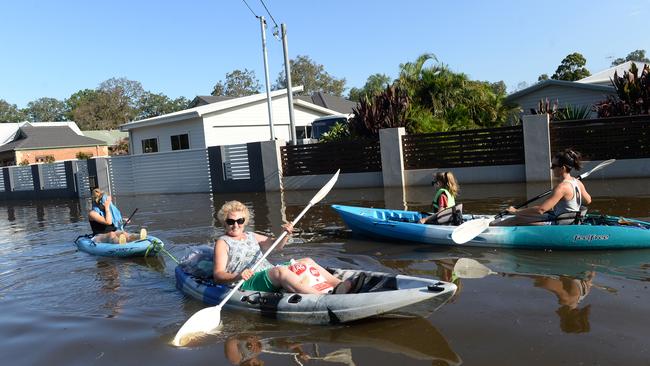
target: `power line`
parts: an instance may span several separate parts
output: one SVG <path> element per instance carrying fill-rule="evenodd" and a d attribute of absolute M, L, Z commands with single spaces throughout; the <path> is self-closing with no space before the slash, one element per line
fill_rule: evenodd
<path fill-rule="evenodd" d="M 275 25 L 276 29 L 278 26 L 278 25 L 274 18 L 271 14 L 264 2 L 265 1 L 261 0 L 260 1 L 268 14 Z"/>
<path fill-rule="evenodd" d="M 257 18 L 258 18 L 260 17 L 256 14 L 255 13 L 251 8 L 246 1 L 247 0 L 242 0 L 247 7 L 253 15 Z"/>

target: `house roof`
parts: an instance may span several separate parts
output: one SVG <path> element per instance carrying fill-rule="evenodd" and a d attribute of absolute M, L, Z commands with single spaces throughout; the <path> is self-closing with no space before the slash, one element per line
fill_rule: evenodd
<path fill-rule="evenodd" d="M 129 136 L 127 132 L 116 130 L 87 130 L 82 132 L 84 136 L 103 141 L 108 145 L 113 145 L 118 141 L 124 138 L 128 138 Z"/>
<path fill-rule="evenodd" d="M 235 97 L 223 96 L 216 96 L 210 95 L 208 96 L 196 96 L 190 103 L 188 107 L 188 108 L 192 108 L 209 104 L 219 102 L 226 100 L 232 99 Z"/>
<path fill-rule="evenodd" d="M 103 141 L 79 135 L 68 126 L 59 126 L 55 127 L 49 126 L 41 126 L 37 127 L 30 125 L 25 125 L 20 128 L 15 140 L 4 145 L 0 146 L 0 152 L 6 151 L 29 150 L 48 148 L 59 148 L 89 146 L 103 146 L 108 145 Z"/>
<path fill-rule="evenodd" d="M 146 127 L 163 124 L 176 122 L 201 117 L 205 115 L 220 111 L 239 107 L 245 105 L 262 101 L 266 99 L 266 93 L 260 93 L 258 94 L 225 100 L 159 116 L 131 122 L 120 126 L 120 131 L 128 131 L 135 128 Z M 298 100 L 294 100 L 294 104 L 302 106 L 309 109 L 316 110 L 322 113 L 331 114 L 338 114 L 338 112 L 310 103 Z M 270 93 L 271 98 L 278 97 L 286 94 L 288 89 L 281 89 Z M 303 86 L 292 87 L 292 92 L 302 91 Z"/>
<path fill-rule="evenodd" d="M 508 95 L 505 99 L 506 102 L 509 102 L 513 100 L 541 89 L 551 86 L 560 86 L 570 88 L 586 89 L 589 90 L 607 92 L 613 92 L 614 90 L 613 86 L 608 86 L 602 85 L 581 83 L 569 81 L 549 79 L 537 83 L 537 84 Z"/>
<path fill-rule="evenodd" d="M 83 135 L 75 122 L 71 121 L 53 122 L 33 122 L 23 121 L 25 122 L 9 123 L 0 123 L 0 145 L 11 142 L 16 139 L 18 133 L 20 128 L 24 126 L 30 126 L 39 127 L 48 126 L 57 127 L 66 126 L 79 135 Z"/>
<path fill-rule="evenodd" d="M 349 114 L 353 113 L 352 108 L 358 104 L 355 102 L 338 96 L 322 93 L 324 92 L 316 92 L 309 96 L 298 96 L 294 99 L 299 99 L 332 110 L 336 111 L 342 114 Z"/>
<path fill-rule="evenodd" d="M 639 61 L 628 61 L 626 62 L 599 72 L 595 74 L 576 81 L 577 83 L 594 84 L 610 84 L 615 72 L 620 76 L 622 76 L 624 71 L 629 71 L 632 63 L 635 63 L 638 69 L 639 76 L 640 75 L 645 65 L 650 65 L 650 63 L 643 62 Z"/>

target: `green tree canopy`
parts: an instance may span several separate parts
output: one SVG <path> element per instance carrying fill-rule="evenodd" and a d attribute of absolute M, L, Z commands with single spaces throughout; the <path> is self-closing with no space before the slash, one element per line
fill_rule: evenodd
<path fill-rule="evenodd" d="M 30 121 L 36 122 L 59 121 L 66 121 L 66 103 L 53 98 L 44 97 L 28 103 L 25 113 Z"/>
<path fill-rule="evenodd" d="M 240 97 L 259 93 L 261 88 L 260 83 L 256 76 L 254 71 L 246 69 L 242 70 L 236 69 L 226 75 L 225 81 L 219 81 L 214 87 L 211 95 L 216 96 L 221 96 Z"/>
<path fill-rule="evenodd" d="M 189 106 L 190 101 L 184 97 L 180 97 L 173 100 L 167 96 L 161 93 L 158 94 L 145 91 L 139 100 L 138 113 L 137 119 L 144 119 L 166 114 L 185 109 Z"/>
<path fill-rule="evenodd" d="M 346 82 L 345 78 L 337 79 L 326 72 L 323 65 L 317 63 L 307 56 L 298 55 L 295 59 L 290 60 L 291 76 L 293 86 L 303 85 L 303 93 L 309 95 L 315 92 L 322 92 L 338 96 L 342 96 Z M 274 89 L 281 89 L 286 88 L 286 82 L 285 71 L 279 72 Z"/>
<path fill-rule="evenodd" d="M 350 90 L 348 99 L 358 102 L 367 96 L 369 98 L 384 91 L 391 83 L 392 81 L 390 77 L 384 74 L 376 73 L 368 77 L 365 85 L 361 88 L 351 88 Z"/>
<path fill-rule="evenodd" d="M 561 63 L 558 67 L 555 72 L 551 77 L 553 79 L 558 80 L 575 81 L 590 76 L 591 74 L 588 69 L 584 67 L 586 64 L 586 60 L 582 54 L 576 52 L 568 55 L 563 59 Z"/>
<path fill-rule="evenodd" d="M 541 81 L 547 80 L 549 79 L 548 74 L 544 73 L 545 74 L 541 74 L 538 78 L 538 82 Z"/>
<path fill-rule="evenodd" d="M 0 123 L 10 122 L 12 123 L 25 121 L 26 117 L 24 113 L 14 104 L 9 103 L 3 99 L 0 99 Z"/>
<path fill-rule="evenodd" d="M 650 62 L 650 60 L 646 56 L 646 51 L 642 49 L 638 50 L 636 50 L 631 52 L 624 58 L 616 58 L 616 59 L 612 61 L 611 66 L 615 66 L 619 65 L 628 61 Z"/>

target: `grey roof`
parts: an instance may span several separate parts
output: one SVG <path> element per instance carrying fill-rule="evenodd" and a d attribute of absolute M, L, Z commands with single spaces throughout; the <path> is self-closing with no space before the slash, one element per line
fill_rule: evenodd
<path fill-rule="evenodd" d="M 107 142 L 79 135 L 67 126 L 55 127 L 41 127 L 25 126 L 20 128 L 20 131 L 17 135 L 17 139 L 0 147 L 0 152 L 5 151 L 30 150 L 44 148 L 61 148 L 70 147 L 93 146 L 106 146 Z"/>
<path fill-rule="evenodd" d="M 640 76 L 642 72 L 645 65 L 650 65 L 650 63 L 638 61 L 627 61 L 627 62 L 614 66 L 590 76 L 584 78 L 577 81 L 578 83 L 599 84 L 606 84 L 611 85 L 611 80 L 616 72 L 618 76 L 622 76 L 625 71 L 629 71 L 633 62 L 636 64 L 638 71 L 638 76 Z"/>
<path fill-rule="evenodd" d="M 518 91 L 508 95 L 505 99 L 506 102 L 512 101 L 512 100 L 546 87 L 554 85 L 568 87 L 572 88 L 587 89 L 597 91 L 610 92 L 614 91 L 614 86 L 608 86 L 593 84 L 582 83 L 571 81 L 549 79 L 539 82 L 532 86 Z"/>
<path fill-rule="evenodd" d="M 103 141 L 108 145 L 113 145 L 124 138 L 128 138 L 129 136 L 128 132 L 123 132 L 119 130 L 88 130 L 86 131 L 82 131 L 83 135 L 87 137 Z"/>
<path fill-rule="evenodd" d="M 343 114 L 348 114 L 353 113 L 352 108 L 356 106 L 357 103 L 338 96 L 322 93 L 324 92 L 316 92 L 309 96 L 297 96 L 294 98 L 300 99 L 307 102 L 315 104 L 322 107 L 336 111 Z"/>
<path fill-rule="evenodd" d="M 223 96 L 214 96 L 211 95 L 207 96 L 196 96 L 191 102 L 188 107 L 188 108 L 192 108 L 196 107 L 213 103 L 220 102 L 226 100 L 233 99 L 233 97 Z"/>

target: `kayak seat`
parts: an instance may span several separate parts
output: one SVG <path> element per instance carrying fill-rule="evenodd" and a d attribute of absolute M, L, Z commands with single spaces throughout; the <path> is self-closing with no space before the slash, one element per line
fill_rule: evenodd
<path fill-rule="evenodd" d="M 362 293 L 377 292 L 388 291 L 397 289 L 397 281 L 395 276 L 386 276 L 376 275 L 361 273 L 356 280 L 355 286 L 347 293 Z"/>
<path fill-rule="evenodd" d="M 448 207 L 436 213 L 428 218 L 425 222 L 425 224 L 434 225 L 458 225 L 462 224 L 463 220 L 462 215 L 462 210 L 463 206 L 462 203 L 451 207 Z"/>
<path fill-rule="evenodd" d="M 587 213 L 588 208 L 585 206 L 581 206 L 580 211 L 576 212 L 567 212 L 556 216 L 554 220 L 553 224 L 560 225 L 577 225 L 581 224 Z"/>

